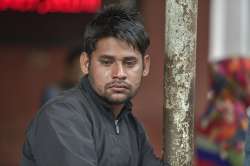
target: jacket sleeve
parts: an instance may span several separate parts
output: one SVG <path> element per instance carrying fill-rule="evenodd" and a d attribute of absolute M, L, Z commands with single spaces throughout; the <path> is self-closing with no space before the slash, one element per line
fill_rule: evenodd
<path fill-rule="evenodd" d="M 169 164 L 164 162 L 164 161 L 158 158 L 157 158 L 151 145 L 144 129 L 142 127 L 143 132 L 139 135 L 142 135 L 140 136 L 141 144 L 141 162 L 140 166 L 169 166 Z"/>
<path fill-rule="evenodd" d="M 33 153 L 37 166 L 97 166 L 97 156 L 96 156 L 94 139 L 92 137 L 92 129 L 91 124 L 88 118 L 79 113 L 79 109 L 78 111 L 73 104 L 66 104 L 62 103 L 52 105 L 45 109 L 38 117 L 34 126 L 33 131 L 33 137 L 31 143 Z"/>

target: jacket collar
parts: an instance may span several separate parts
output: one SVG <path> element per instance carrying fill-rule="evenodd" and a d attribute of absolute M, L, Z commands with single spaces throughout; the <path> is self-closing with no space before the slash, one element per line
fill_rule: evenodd
<path fill-rule="evenodd" d="M 88 94 L 91 99 L 101 111 L 103 113 L 107 116 L 113 120 L 113 114 L 111 110 L 112 110 L 112 107 L 110 103 L 109 103 L 96 93 L 89 81 L 88 75 L 84 76 L 83 76 L 80 81 L 80 86 L 83 91 Z M 124 116 L 132 111 L 132 105 L 131 101 L 126 101 L 122 110 L 117 119 L 119 120 L 120 119 L 124 117 Z"/>

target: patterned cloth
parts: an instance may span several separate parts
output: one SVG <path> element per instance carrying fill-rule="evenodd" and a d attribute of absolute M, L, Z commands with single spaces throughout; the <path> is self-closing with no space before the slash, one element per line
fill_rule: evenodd
<path fill-rule="evenodd" d="M 208 94 L 207 110 L 197 111 L 196 115 L 197 119 L 196 124 L 196 146 L 197 144 L 196 150 L 197 166 L 238 166 L 243 165 L 244 157 L 244 153 L 245 139 L 248 123 L 247 115 L 250 109 L 250 59 L 236 58 L 221 61 L 210 65 L 210 88 Z"/>

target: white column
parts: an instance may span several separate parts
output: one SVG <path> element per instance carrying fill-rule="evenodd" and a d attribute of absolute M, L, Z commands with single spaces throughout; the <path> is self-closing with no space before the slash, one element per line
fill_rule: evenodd
<path fill-rule="evenodd" d="M 210 29 L 209 52 L 209 61 L 216 61 L 228 58 L 235 57 L 246 57 L 250 56 L 250 46 L 249 21 L 250 17 L 249 6 L 249 0 L 211 0 L 210 17 Z"/>

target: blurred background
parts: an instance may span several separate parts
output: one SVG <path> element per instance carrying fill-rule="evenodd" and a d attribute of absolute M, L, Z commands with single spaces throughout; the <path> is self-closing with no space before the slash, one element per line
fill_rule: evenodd
<path fill-rule="evenodd" d="M 46 0 L 39 2 L 39 0 L 0 0 L 0 110 L 0 166 L 15 166 L 19 164 L 24 136 L 26 127 L 43 102 L 63 89 L 67 89 L 78 82 L 79 74 L 77 68 L 71 68 L 76 61 L 67 57 L 75 50 L 81 48 L 84 28 L 86 24 L 93 16 L 96 11 L 106 5 L 115 4 L 120 4 L 139 9 L 143 15 L 146 28 L 150 35 L 151 45 L 148 52 L 151 56 L 152 62 L 150 75 L 144 80 L 142 89 L 134 100 L 135 107 L 134 112 L 143 123 L 148 133 L 150 139 L 158 156 L 161 152 L 162 141 L 163 83 L 164 43 L 165 27 L 165 1 L 141 0 L 63 0 Z M 244 154 L 245 136 L 247 128 L 247 114 L 250 102 L 250 62 L 247 58 L 250 54 L 249 11 L 249 0 L 204 0 L 198 2 L 198 14 L 196 66 L 195 117 L 195 128 L 196 132 L 195 141 L 195 166 L 237 166 L 242 165 Z"/>

